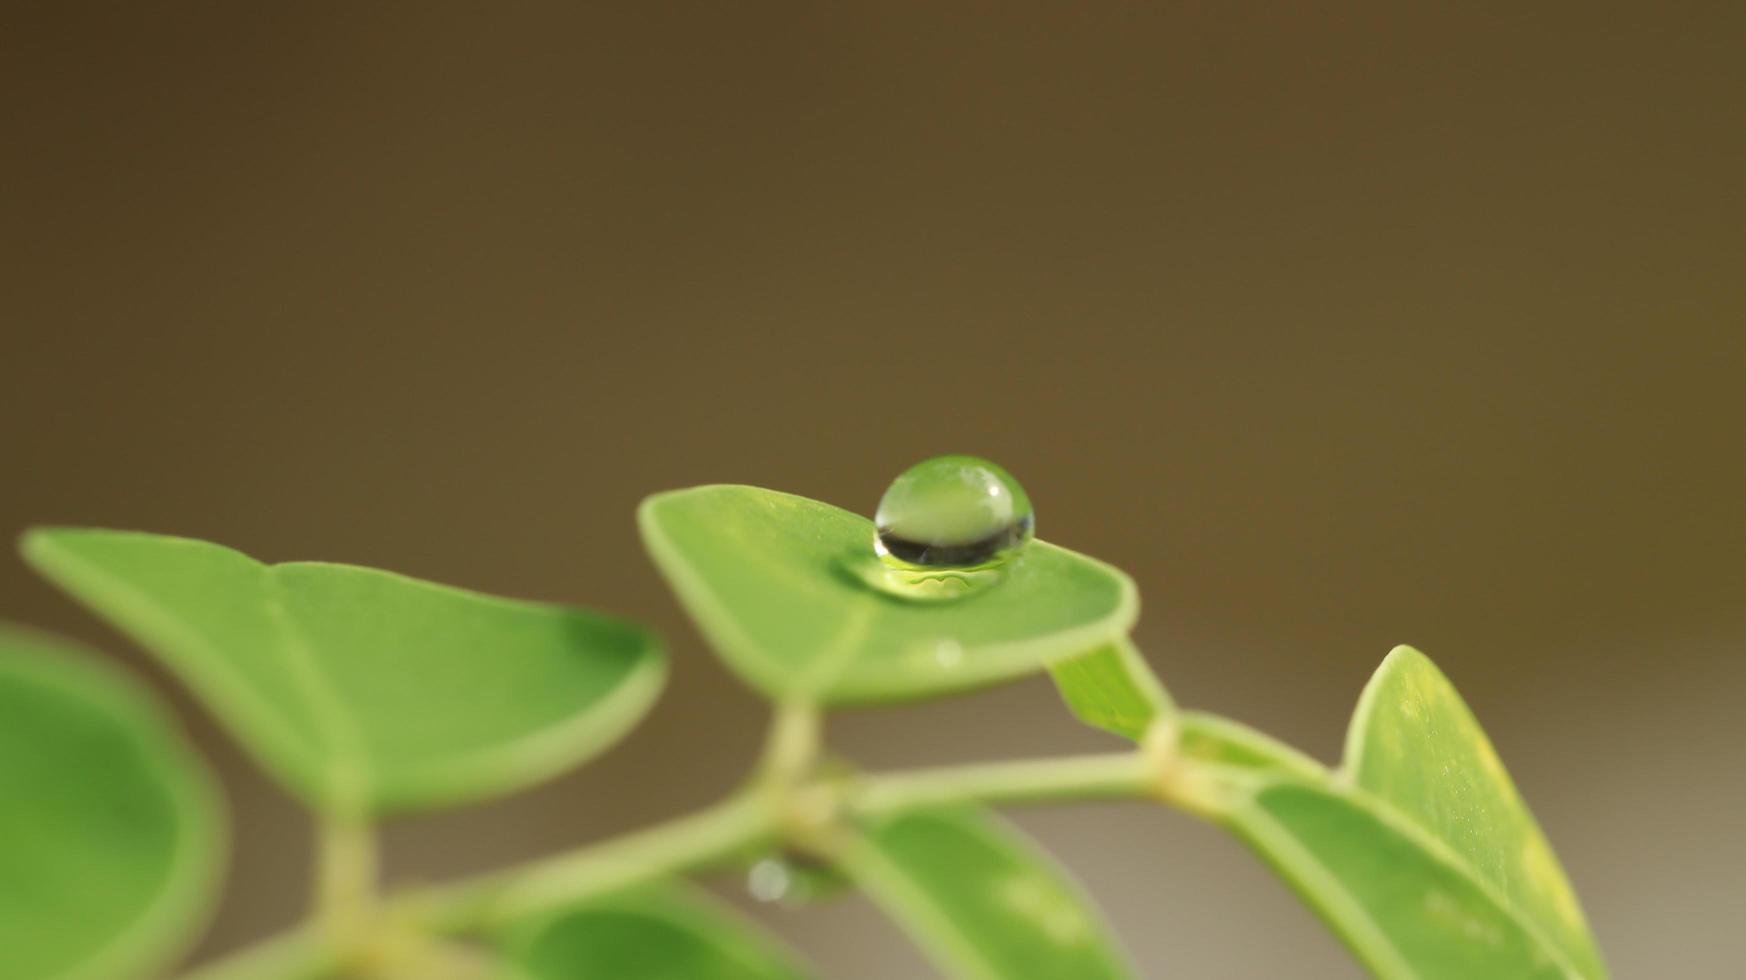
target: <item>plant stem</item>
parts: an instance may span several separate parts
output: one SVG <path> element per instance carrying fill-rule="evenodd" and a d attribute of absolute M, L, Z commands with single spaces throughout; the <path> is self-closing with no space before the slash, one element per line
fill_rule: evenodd
<path fill-rule="evenodd" d="M 369 924 L 376 898 L 378 859 L 374 828 L 367 819 L 353 816 L 323 815 L 319 820 L 317 830 L 317 863 L 313 894 L 313 919 L 335 945 L 344 946 Z"/>
<path fill-rule="evenodd" d="M 1133 798 L 1150 794 L 1156 778 L 1145 756 L 1132 752 L 1099 755 L 965 765 L 894 772 L 864 778 L 847 802 L 851 812 L 868 816 L 921 806 L 974 802 L 993 804 L 1092 798 Z"/>
<path fill-rule="evenodd" d="M 774 837 L 777 817 L 762 794 L 744 791 L 701 811 L 562 855 L 410 896 L 409 912 L 433 930 L 448 933 L 493 930 L 508 922 L 550 911 L 616 890 L 668 875 L 699 870 Z"/>
<path fill-rule="evenodd" d="M 305 927 L 287 932 L 214 961 L 182 976 L 181 980 L 303 980 L 329 976 L 338 968 L 339 952 L 313 929 Z"/>
<path fill-rule="evenodd" d="M 708 869 L 742 853 L 779 842 L 796 795 L 814 790 L 838 793 L 843 813 L 868 817 L 913 807 L 972 802 L 994 804 L 1080 799 L 1139 798 L 1158 794 L 1158 772 L 1143 751 L 930 768 L 867 776 L 840 783 L 805 778 L 818 747 L 818 713 L 808 705 L 792 705 L 777 711 L 758 781 L 721 802 L 691 814 L 565 853 L 483 876 L 405 893 L 386 911 L 408 925 L 433 934 L 492 934 L 515 922 L 664 877 Z M 303 977 L 336 954 L 331 943 L 313 941 L 309 930 L 300 930 L 195 973 L 186 980 L 280 980 Z M 356 826 L 340 825 L 323 835 L 322 909 L 344 909 L 360 882 L 374 883 L 373 840 Z"/>
<path fill-rule="evenodd" d="M 806 774 L 816 757 L 822 736 L 822 716 L 816 705 L 808 701 L 787 701 L 776 704 L 757 778 L 765 784 L 792 784 Z"/>
<path fill-rule="evenodd" d="M 492 928 L 499 923 L 544 912 L 619 888 L 667 875 L 695 871 L 779 836 L 787 794 L 803 779 L 816 757 L 822 736 L 822 716 L 816 705 L 805 700 L 777 704 L 753 785 L 709 808 L 599 844 L 448 888 L 428 898 L 429 925 L 442 933 Z"/>

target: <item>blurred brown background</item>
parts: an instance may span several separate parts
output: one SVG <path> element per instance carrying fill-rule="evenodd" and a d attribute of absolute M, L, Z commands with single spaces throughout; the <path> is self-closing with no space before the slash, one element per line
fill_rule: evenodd
<path fill-rule="evenodd" d="M 1746 623 L 1746 335 L 1745 4 L 1638 9 L 1180 4 L 1023 9 L 1011 5 L 478 7 L 467 12 L 339 4 L 9 9 L 0 28 L 4 150 L 0 331 L 0 527 L 66 521 L 209 536 L 264 557 L 358 561 L 500 593 L 583 602 L 658 623 L 677 659 L 671 688 L 645 728 L 597 765 L 514 800 L 395 824 L 388 839 L 396 879 L 437 878 L 540 854 L 709 801 L 734 784 L 760 739 L 761 705 L 710 659 L 641 554 L 630 516 L 643 493 L 697 482 L 749 481 L 870 510 L 891 474 L 936 451 L 977 451 L 1009 466 L 1037 500 L 1043 535 L 1127 567 L 1146 599 L 1139 640 L 1181 700 L 1254 721 L 1332 761 L 1358 689 L 1392 643 L 1412 641 L 1437 657 L 1474 704 L 1560 848 L 1620 977 L 1739 977 Z M 1061 854 L 1097 894 L 1149 977 L 1339 978 L 1357 973 L 1336 943 L 1235 843 L 1184 817 L 1139 806 L 1031 809 L 1017 819 Z M 843 715 L 831 735 L 869 765 L 1092 750 L 1112 743 L 1068 720 L 1044 682 L 956 701 Z M 224 771 L 240 831 L 230 893 L 202 957 L 283 926 L 303 907 L 305 818 L 178 693 L 192 730 Z M 854 898 L 814 912 L 760 911 L 840 979 L 911 978 L 927 973 L 893 928 Z M 91 638 L 171 689 L 139 654 L 8 561 L 0 564 L 0 614 Z"/>

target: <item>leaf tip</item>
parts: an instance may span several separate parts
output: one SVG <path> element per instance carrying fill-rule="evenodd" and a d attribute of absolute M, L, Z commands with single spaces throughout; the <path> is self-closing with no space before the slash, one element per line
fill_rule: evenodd
<path fill-rule="evenodd" d="M 35 560 L 49 544 L 52 538 L 59 528 L 42 525 L 31 525 L 24 528 L 17 536 L 16 547 L 19 554 L 28 562 Z"/>
<path fill-rule="evenodd" d="M 1429 657 L 1413 646 L 1405 644 L 1398 644 L 1392 648 L 1382 661 L 1381 666 L 1385 667 L 1396 664 L 1405 664 L 1417 662 L 1429 662 Z"/>
<path fill-rule="evenodd" d="M 637 505 L 635 519 L 639 534 L 647 547 L 652 547 L 652 543 L 661 537 L 661 530 L 658 512 L 663 504 L 686 491 L 682 490 L 667 490 L 645 496 Z"/>
<path fill-rule="evenodd" d="M 53 579 L 62 565 L 63 547 L 68 536 L 77 533 L 79 529 L 52 525 L 33 525 L 25 528 L 18 536 L 16 543 L 17 552 L 24 564 L 46 578 Z"/>
<path fill-rule="evenodd" d="M 1385 678 L 1400 678 L 1402 682 L 1424 688 L 1448 688 L 1453 694 L 1453 686 L 1448 677 L 1432 658 L 1415 647 L 1399 644 L 1387 655 L 1377 669 L 1368 687 L 1376 686 Z"/>

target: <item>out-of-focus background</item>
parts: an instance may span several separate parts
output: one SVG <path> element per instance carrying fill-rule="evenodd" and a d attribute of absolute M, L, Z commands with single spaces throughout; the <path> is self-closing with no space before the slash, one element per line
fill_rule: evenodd
<path fill-rule="evenodd" d="M 761 705 L 710 658 L 643 556 L 630 518 L 642 494 L 705 481 L 757 482 L 869 511 L 892 474 L 937 451 L 980 452 L 1011 468 L 1037 501 L 1041 535 L 1124 566 L 1142 585 L 1141 644 L 1180 700 L 1252 721 L 1332 762 L 1357 691 L 1391 644 L 1411 641 L 1436 657 L 1476 707 L 1565 860 L 1620 977 L 1738 976 L 1746 668 L 1746 57 L 1746 5 L 1081 5 L 1050 10 L 898 3 L 854 11 L 810 5 L 383 6 L 330 4 L 8 9 L 0 22 L 0 527 L 79 522 L 205 536 L 269 558 L 363 562 L 493 592 L 590 604 L 657 623 L 676 656 L 671 688 L 644 728 L 596 765 L 515 799 L 394 824 L 387 845 L 395 879 L 435 879 L 548 852 L 707 802 L 733 786 L 760 740 Z M 1095 892 L 1148 977 L 1349 978 L 1358 971 L 1312 918 L 1232 840 L 1176 814 L 1138 806 L 1067 806 L 1018 814 Z M 302 911 L 306 818 L 145 658 L 8 560 L 0 562 L 0 616 L 69 632 L 113 650 L 171 695 L 225 778 L 239 831 L 229 893 L 201 957 L 279 929 Z M 870 766 L 959 761 L 1113 746 L 1069 720 L 1040 679 L 945 703 L 843 714 L 830 735 Z M 924 977 L 925 965 L 863 901 L 760 912 L 838 978 Z"/>

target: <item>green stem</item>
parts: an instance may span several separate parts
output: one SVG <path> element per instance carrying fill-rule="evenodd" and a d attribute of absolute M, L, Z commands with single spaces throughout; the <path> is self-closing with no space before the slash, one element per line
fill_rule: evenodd
<path fill-rule="evenodd" d="M 182 976 L 181 980 L 313 980 L 333 974 L 338 968 L 341 957 L 338 951 L 315 930 L 307 927 L 290 931 L 211 962 Z"/>
<path fill-rule="evenodd" d="M 1155 796 L 1158 772 L 1145 752 L 1133 752 L 933 768 L 866 776 L 840 785 L 804 779 L 818 746 L 817 714 L 810 707 L 794 706 L 778 712 L 758 782 L 701 811 L 570 852 L 475 878 L 405 893 L 391 905 L 388 914 L 411 926 L 436 934 L 491 934 L 514 922 L 660 878 L 708 869 L 744 852 L 778 843 L 797 797 L 816 789 L 838 793 L 844 813 L 866 817 L 914 807 L 974 802 L 990 804 Z M 280 980 L 308 976 L 334 957 L 334 948 L 303 929 L 198 972 L 186 980 Z M 347 836 L 334 838 L 335 884 L 356 879 L 338 868 L 356 868 Z"/>
<path fill-rule="evenodd" d="M 507 923 L 661 877 L 700 870 L 775 837 L 777 817 L 763 793 L 743 792 L 701 811 L 575 851 L 508 870 L 407 896 L 409 913 L 430 928 L 445 933 L 491 931 Z"/>
<path fill-rule="evenodd" d="M 865 777 L 849 799 L 849 809 L 860 815 L 874 815 L 921 806 L 974 802 L 993 804 L 1098 798 L 1129 798 L 1149 795 L 1156 778 L 1146 758 L 1136 752 L 921 769 Z"/>
<path fill-rule="evenodd" d="M 367 928 L 374 911 L 378 874 L 377 847 L 374 828 L 367 819 L 349 816 L 325 815 L 319 819 L 317 831 L 317 865 L 313 893 L 313 919 L 335 944 L 343 947 Z"/>
<path fill-rule="evenodd" d="M 612 840 L 470 882 L 457 884 L 429 897 L 430 927 L 445 932 L 491 929 L 498 924 L 579 902 L 615 889 L 674 874 L 695 871 L 779 837 L 788 796 L 804 778 L 816 758 L 822 735 L 822 717 L 815 703 L 800 701 L 777 704 L 755 781 L 749 788 L 707 809 Z"/>
<path fill-rule="evenodd" d="M 815 760 L 822 739 L 823 723 L 822 716 L 815 704 L 805 701 L 781 702 L 776 706 L 759 769 L 758 779 L 763 783 L 791 785 L 804 776 Z"/>

